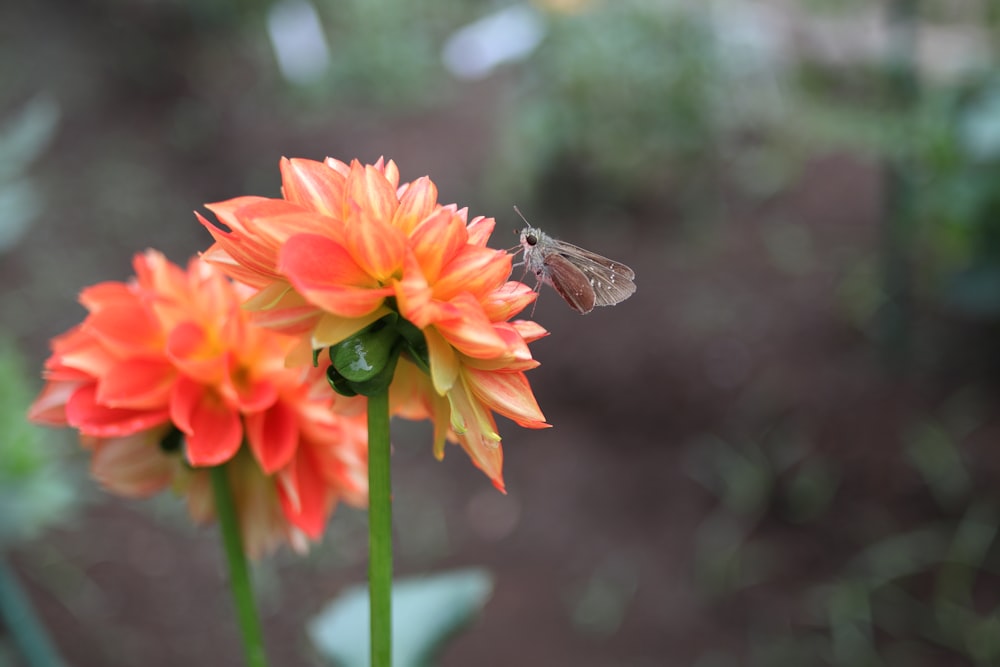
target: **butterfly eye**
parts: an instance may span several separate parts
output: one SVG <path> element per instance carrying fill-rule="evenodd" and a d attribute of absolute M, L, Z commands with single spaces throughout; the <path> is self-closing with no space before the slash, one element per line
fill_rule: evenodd
<path fill-rule="evenodd" d="M 528 245 L 533 246 L 537 245 L 537 237 L 532 234 L 528 234 L 525 239 Z"/>

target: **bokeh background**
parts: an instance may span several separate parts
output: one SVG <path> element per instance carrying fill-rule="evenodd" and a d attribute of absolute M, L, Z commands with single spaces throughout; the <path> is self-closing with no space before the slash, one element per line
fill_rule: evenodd
<path fill-rule="evenodd" d="M 435 463 L 426 425 L 395 424 L 394 480 L 398 571 L 404 575 L 483 565 L 495 573 L 495 593 L 477 620 L 445 647 L 440 665 L 721 666 L 742 665 L 990 665 L 1000 663 L 1000 466 L 997 379 L 1000 326 L 1000 5 L 989 0 L 824 1 L 539 0 L 529 3 L 435 0 L 40 0 L 0 3 L 0 504 L 0 549 L 69 663 L 81 667 L 236 665 L 241 659 L 215 531 L 191 526 L 175 498 L 123 502 L 96 489 L 69 434 L 42 432 L 23 423 L 49 339 L 83 318 L 74 296 L 83 285 L 127 278 L 133 253 L 155 246 L 180 264 L 210 243 L 191 211 L 242 194 L 278 196 L 280 156 L 395 159 L 406 181 L 429 173 L 446 201 L 498 219 L 495 247 L 516 244 L 514 204 L 548 232 L 630 264 L 639 290 L 628 302 L 580 318 L 546 288 L 533 316 L 553 334 L 532 347 L 542 366 L 528 375 L 553 430 L 525 431 L 503 423 L 508 496 L 500 496 L 457 448 Z M 272 664 L 321 666 L 303 628 L 331 597 L 365 577 L 365 516 L 341 508 L 324 542 L 303 559 L 284 550 L 255 567 Z M 18 665 L 5 631 L 0 626 L 0 664 Z"/>

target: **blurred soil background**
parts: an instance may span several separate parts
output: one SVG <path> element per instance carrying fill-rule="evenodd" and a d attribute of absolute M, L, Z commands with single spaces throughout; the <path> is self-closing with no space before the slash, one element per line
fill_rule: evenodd
<path fill-rule="evenodd" d="M 503 423 L 508 495 L 500 496 L 457 448 L 434 462 L 427 424 L 395 423 L 394 492 L 398 571 L 404 576 L 479 565 L 495 573 L 495 593 L 479 617 L 443 649 L 441 666 L 490 666 L 1000 665 L 1000 468 L 997 378 L 1000 323 L 1000 80 L 996 79 L 998 8 L 991 2 L 793 2 L 542 1 L 519 5 L 458 0 L 212 1 L 44 0 L 0 5 L 0 311 L 3 324 L 3 418 L 10 435 L 0 450 L 3 549 L 68 663 L 80 667 L 242 664 L 216 533 L 191 525 L 174 497 L 129 502 L 106 495 L 87 479 L 87 460 L 68 434 L 40 432 L 22 423 L 49 340 L 81 320 L 76 294 L 84 285 L 129 277 L 133 253 L 155 246 L 179 264 L 211 242 L 191 211 L 242 194 L 279 196 L 279 157 L 395 159 L 406 181 L 429 173 L 446 201 L 498 219 L 494 247 L 516 244 L 514 204 L 546 231 L 627 263 L 638 273 L 635 297 L 581 319 L 544 288 L 533 317 L 552 333 L 532 347 L 542 366 L 528 374 L 552 430 L 528 431 Z M 254 567 L 272 665 L 323 665 L 303 628 L 328 600 L 365 577 L 365 515 L 345 507 L 336 512 L 325 540 L 304 559 L 284 550 Z M 0 665 L 21 665 L 0 626 Z"/>

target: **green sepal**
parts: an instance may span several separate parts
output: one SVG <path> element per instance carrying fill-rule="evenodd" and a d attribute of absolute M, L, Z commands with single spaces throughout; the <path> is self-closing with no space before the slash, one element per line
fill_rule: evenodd
<path fill-rule="evenodd" d="M 394 355 L 398 354 L 395 350 L 399 336 L 397 329 L 392 325 L 397 318 L 394 314 L 379 320 L 360 332 L 331 347 L 330 354 L 332 363 L 340 375 L 352 382 L 366 382 L 379 375 Z"/>
<path fill-rule="evenodd" d="M 404 349 L 411 360 L 424 372 L 428 374 L 430 373 L 429 355 L 427 343 L 423 332 L 407 320 L 401 318 L 396 325 L 404 344 Z"/>
<path fill-rule="evenodd" d="M 351 388 L 351 383 L 338 373 L 332 365 L 327 368 L 326 374 L 329 385 L 333 390 L 339 394 L 349 397 L 357 396 L 358 392 Z"/>
<path fill-rule="evenodd" d="M 387 390 L 392 381 L 399 356 L 404 347 L 410 347 L 399 326 L 404 321 L 395 313 L 391 313 L 329 349 L 331 364 L 327 371 L 327 378 L 332 388 L 342 395 L 351 396 L 360 394 L 368 396 Z"/>

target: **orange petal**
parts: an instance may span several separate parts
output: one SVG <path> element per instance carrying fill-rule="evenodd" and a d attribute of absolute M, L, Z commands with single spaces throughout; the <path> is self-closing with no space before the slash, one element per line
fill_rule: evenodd
<path fill-rule="evenodd" d="M 439 279 L 434 285 L 435 298 L 447 301 L 463 291 L 484 296 L 500 287 L 511 273 L 511 258 L 506 252 L 467 244 L 444 268 Z"/>
<path fill-rule="evenodd" d="M 239 413 L 229 408 L 214 392 L 207 391 L 205 387 L 187 379 L 181 379 L 175 386 L 171 401 L 170 414 L 174 423 L 186 436 L 186 458 L 192 466 L 210 466 L 219 465 L 231 459 L 239 450 L 244 435 Z"/>
<path fill-rule="evenodd" d="M 427 343 L 432 382 L 435 389 L 439 395 L 443 395 L 452 389 L 460 369 L 458 358 L 452 346 L 433 328 L 424 329 L 425 339 Z"/>
<path fill-rule="evenodd" d="M 498 289 L 487 295 L 483 302 L 483 307 L 491 321 L 505 321 L 522 311 L 525 307 L 536 300 L 538 293 L 530 287 L 518 281 L 509 281 Z"/>
<path fill-rule="evenodd" d="M 126 360 L 114 365 L 99 380 L 96 400 L 101 403 L 110 407 L 124 407 L 134 409 L 161 409 L 168 404 L 173 382 L 177 375 L 172 363 L 165 359 L 145 359 L 139 358 Z"/>
<path fill-rule="evenodd" d="M 429 177 L 424 176 L 408 184 L 399 199 L 399 206 L 394 215 L 392 225 L 408 235 L 423 221 L 432 213 L 437 205 L 438 190 Z"/>
<path fill-rule="evenodd" d="M 323 236 L 311 234 L 299 234 L 288 239 L 281 250 L 279 268 L 282 273 L 288 276 L 291 283 L 298 288 L 300 284 L 308 289 L 317 289 L 339 287 L 377 287 L 378 283 L 355 261 L 344 246 Z M 306 288 L 299 291 L 304 293 Z"/>
<path fill-rule="evenodd" d="M 324 163 L 306 159 L 296 158 L 292 159 L 282 158 L 280 165 L 282 177 L 282 188 L 285 199 L 294 202 L 319 213 L 341 219 L 344 213 L 345 185 L 346 180 L 344 176 Z"/>
<path fill-rule="evenodd" d="M 299 432 L 296 413 L 285 402 L 279 401 L 268 409 L 245 417 L 246 434 L 249 445 L 262 469 L 265 474 L 272 474 L 287 465 L 294 455 L 299 441 Z"/>
<path fill-rule="evenodd" d="M 163 453 L 158 444 L 158 433 L 143 432 L 130 436 L 103 440 L 95 447 L 91 464 L 91 473 L 100 484 L 115 493 L 129 497 L 142 498 L 151 496 L 169 486 L 177 470 L 177 462 Z"/>
<path fill-rule="evenodd" d="M 28 419 L 32 422 L 49 426 L 67 426 L 65 408 L 69 400 L 80 388 L 82 384 L 78 382 L 49 382 L 31 405 L 28 412 Z"/>
<path fill-rule="evenodd" d="M 468 226 L 469 243 L 476 246 L 485 247 L 495 227 L 495 219 L 478 216 L 471 221 Z"/>
<path fill-rule="evenodd" d="M 410 245 L 425 279 L 433 284 L 438 280 L 443 267 L 450 263 L 467 243 L 468 237 L 465 227 L 460 218 L 446 209 L 439 209 L 436 213 L 425 219 L 414 229 L 410 237 Z"/>
<path fill-rule="evenodd" d="M 396 194 L 396 186 L 386 179 L 385 174 L 372 165 L 363 166 L 355 160 L 351 165 L 351 170 L 346 183 L 346 195 L 348 202 L 354 204 L 371 218 L 375 219 L 387 224 L 391 221 L 399 204 Z"/>
<path fill-rule="evenodd" d="M 96 386 L 90 385 L 78 389 L 67 401 L 65 410 L 66 422 L 71 426 L 78 429 L 82 434 L 100 437 L 117 437 L 129 435 L 163 424 L 169 417 L 169 410 L 165 408 L 153 410 L 135 410 L 119 408 L 111 408 L 99 404 L 96 400 Z"/>
<path fill-rule="evenodd" d="M 293 461 L 289 469 L 278 473 L 283 482 L 278 485 L 279 497 L 284 515 L 289 522 L 304 532 L 309 538 L 316 540 L 321 537 L 334 504 L 335 497 L 331 492 L 331 488 L 321 476 L 308 448 L 303 448 Z"/>
<path fill-rule="evenodd" d="M 79 295 L 78 300 L 89 312 L 95 312 L 104 307 L 111 306 L 127 307 L 136 303 L 137 299 L 136 293 L 123 282 L 109 281 L 84 288 Z"/>
<path fill-rule="evenodd" d="M 227 355 L 223 348 L 219 347 L 210 332 L 194 322 L 185 322 L 175 327 L 168 337 L 165 350 L 168 359 L 183 373 L 204 383 L 213 383 L 223 378 L 226 371 Z"/>
<path fill-rule="evenodd" d="M 405 259 L 403 277 L 394 283 L 394 290 L 400 314 L 419 329 L 423 329 L 441 316 L 441 308 L 432 302 L 433 293 L 416 258 L 412 252 L 407 252 Z"/>
<path fill-rule="evenodd" d="M 492 410 L 509 418 L 519 425 L 526 428 L 549 428 L 533 394 L 530 385 L 522 372 L 497 372 L 483 371 L 467 367 L 464 371 L 469 385 L 475 396 Z"/>
<path fill-rule="evenodd" d="M 136 301 L 130 305 L 113 305 L 102 308 L 88 317 L 83 324 L 84 330 L 96 338 L 111 352 L 121 357 L 143 354 L 162 347 L 162 335 L 158 323 L 153 320 L 147 310 Z"/>
<path fill-rule="evenodd" d="M 362 317 L 356 318 L 349 318 L 339 317 L 327 314 L 322 317 L 313 329 L 311 342 L 313 349 L 325 348 L 339 343 L 390 312 L 388 308 L 381 307 Z"/>
<path fill-rule="evenodd" d="M 376 310 L 392 292 L 392 287 L 378 288 L 376 283 L 352 258 L 344 247 L 323 237 L 304 234 L 290 238 L 281 252 L 281 268 L 296 289 L 306 300 L 324 310 L 347 318 L 364 316 Z"/>
<path fill-rule="evenodd" d="M 491 415 L 484 408 L 470 393 L 462 380 L 448 395 L 452 413 L 452 424 L 458 434 L 459 441 L 476 466 L 480 468 L 493 482 L 496 487 L 503 491 L 502 469 L 503 455 L 499 436 L 496 432 L 496 427 Z"/>
<path fill-rule="evenodd" d="M 474 358 L 487 359 L 507 355 L 508 345 L 495 329 L 493 323 L 488 320 L 477 302 L 469 294 L 461 294 L 453 300 L 451 305 L 458 310 L 459 316 L 436 321 L 434 325 L 443 338 L 460 352 Z"/>
<path fill-rule="evenodd" d="M 345 228 L 345 243 L 352 257 L 370 276 L 383 283 L 401 270 L 406 246 L 406 238 L 402 231 L 386 222 L 375 213 L 363 208 Z"/>
<path fill-rule="evenodd" d="M 530 343 L 541 338 L 548 336 L 550 333 L 534 321 L 526 320 L 515 320 L 509 324 L 521 335 L 525 342 Z"/>

